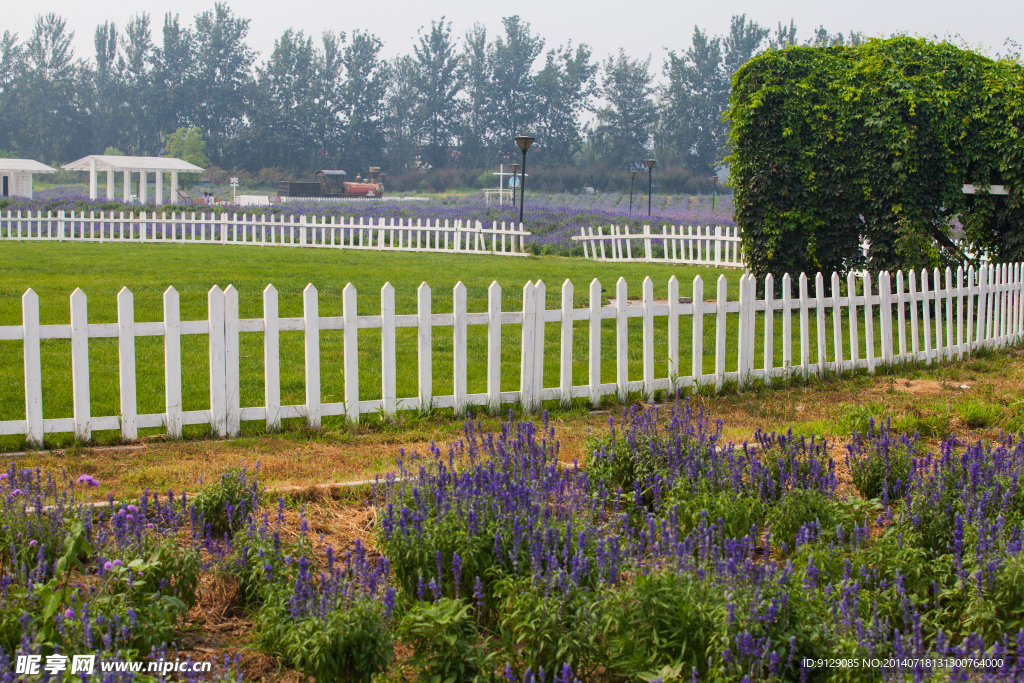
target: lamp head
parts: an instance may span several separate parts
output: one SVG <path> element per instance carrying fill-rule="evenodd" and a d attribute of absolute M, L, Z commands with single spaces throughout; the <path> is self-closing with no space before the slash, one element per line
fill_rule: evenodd
<path fill-rule="evenodd" d="M 519 164 L 515 163 L 517 164 L 511 164 L 511 169 L 513 174 L 517 173 L 517 172 L 519 168 Z"/>
<path fill-rule="evenodd" d="M 649 159 L 645 161 L 645 162 L 649 170 L 653 168 L 653 167 L 656 163 L 656 159 Z"/>
<path fill-rule="evenodd" d="M 534 141 L 534 138 L 525 136 L 516 136 L 515 141 L 519 147 L 524 153 L 527 151 Z"/>

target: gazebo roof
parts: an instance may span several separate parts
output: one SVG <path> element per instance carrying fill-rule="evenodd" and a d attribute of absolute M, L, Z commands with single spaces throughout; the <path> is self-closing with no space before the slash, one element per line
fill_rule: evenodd
<path fill-rule="evenodd" d="M 31 159 L 14 159 L 0 158 L 0 172 L 18 172 L 41 173 L 55 173 L 56 169 Z"/>
<path fill-rule="evenodd" d="M 115 171 L 180 172 L 204 172 L 202 168 L 183 160 L 171 157 L 148 157 L 105 155 L 91 155 L 64 165 L 63 169 L 77 171 L 90 171 L 90 160 L 96 160 L 96 171 L 104 171 L 111 170 Z"/>

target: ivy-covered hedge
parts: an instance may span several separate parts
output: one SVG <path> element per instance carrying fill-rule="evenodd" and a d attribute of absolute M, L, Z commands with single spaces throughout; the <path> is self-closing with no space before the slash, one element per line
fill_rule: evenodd
<path fill-rule="evenodd" d="M 871 40 L 859 47 L 792 48 L 767 52 L 749 61 L 734 77 L 731 102 L 731 169 L 736 221 L 742 230 L 746 255 L 755 274 L 844 271 L 864 267 L 873 270 L 938 266 L 965 256 L 950 238 L 963 235 L 965 252 L 988 250 L 997 261 L 1024 260 L 1024 67 L 1016 62 L 990 59 L 947 43 L 900 37 Z M 1010 196 L 965 195 L 963 184 L 1006 185 Z M 870 241 L 869 255 L 864 258 L 860 246 L 863 237 Z"/>

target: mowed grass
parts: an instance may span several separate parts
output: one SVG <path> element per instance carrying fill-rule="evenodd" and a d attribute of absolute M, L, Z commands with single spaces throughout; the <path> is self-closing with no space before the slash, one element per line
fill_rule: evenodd
<path fill-rule="evenodd" d="M 380 314 L 380 288 L 388 281 L 394 286 L 397 314 L 415 314 L 417 288 L 423 281 L 431 285 L 433 313 L 451 313 L 455 283 L 465 283 L 469 311 L 486 311 L 487 289 L 494 280 L 502 286 L 502 310 L 522 311 L 522 288 L 528 280 L 546 282 L 546 308 L 560 308 L 562 282 L 573 281 L 575 308 L 589 306 L 589 282 L 596 277 L 604 287 L 603 305 L 614 295 L 616 280 L 626 278 L 629 299 L 641 299 L 643 278 L 652 277 L 656 299 L 665 300 L 670 276 L 678 277 L 680 296 L 690 296 L 695 275 L 703 277 L 705 301 L 715 299 L 717 277 L 726 275 L 730 300 L 737 299 L 740 271 L 655 264 L 613 264 L 558 257 L 521 258 L 209 245 L 118 244 L 3 242 L 0 246 L 0 325 L 21 325 L 21 296 L 29 286 L 39 294 L 42 324 L 68 324 L 70 293 L 78 286 L 87 294 L 90 323 L 116 323 L 116 294 L 125 285 L 135 294 L 135 321 L 162 321 L 162 293 L 171 285 L 179 291 L 182 321 L 207 318 L 207 292 L 213 285 L 237 287 L 241 318 L 262 318 L 262 291 L 271 282 L 279 291 L 281 317 L 301 317 L 303 288 L 310 282 L 318 288 L 320 316 L 341 316 L 343 287 L 350 282 L 357 288 L 359 315 Z M 70 340 L 43 340 L 42 345 L 44 418 L 72 417 Z M 120 415 L 117 339 L 90 339 L 91 415 Z M 141 337 L 136 340 L 138 413 L 164 413 L 163 337 Z M 203 410 L 210 406 L 207 335 L 182 336 L 183 410 Z M 24 379 L 21 341 L 0 341 L 0 420 L 24 420 Z M 264 405 L 263 334 L 240 334 L 241 406 Z M 305 403 L 303 333 L 281 332 L 281 404 Z M 322 402 L 344 401 L 342 331 L 320 331 Z M 654 318 L 655 377 L 691 374 L 692 328 L 690 315 L 680 318 L 680 368 L 669 373 L 666 317 Z M 360 399 L 381 398 L 380 330 L 359 331 Z M 397 387 L 399 398 L 418 395 L 416 329 L 400 327 L 397 331 Z M 433 395 L 452 394 L 453 329 L 438 327 L 433 330 Z M 468 333 L 468 392 L 486 392 L 486 327 L 470 326 Z M 505 325 L 502 334 L 502 390 L 519 389 L 521 338 L 519 325 Z M 573 384 L 588 383 L 589 353 L 588 321 L 574 324 Z M 560 355 L 560 325 L 546 325 L 544 386 L 558 386 Z M 642 319 L 628 320 L 628 379 L 643 379 Z M 616 381 L 615 320 L 602 322 L 602 383 Z M 703 374 L 714 373 L 716 316 L 704 316 Z M 736 371 L 738 314 L 727 316 L 726 372 Z M 783 315 L 775 314 L 773 330 L 773 367 L 783 366 Z M 755 368 L 763 367 L 764 319 L 759 313 L 755 323 Z M 801 358 L 799 312 L 792 314 L 791 359 L 796 366 Z M 809 362 L 818 362 L 817 323 L 813 309 L 808 320 Z M 826 361 L 834 360 L 832 311 L 825 315 Z M 845 360 L 850 358 L 848 308 L 840 316 Z M 864 359 L 866 333 L 862 310 L 858 310 L 859 356 Z M 0 450 L 22 449 L 22 437 L 0 437 Z M 881 359 L 881 327 L 876 308 L 874 324 L 875 357 Z M 94 439 L 101 444 L 119 441 L 117 432 L 95 432 Z M 46 445 L 67 445 L 70 434 L 49 434 Z M 247 422 L 242 430 L 254 434 L 264 429 L 262 423 Z M 189 426 L 185 436 L 202 436 L 209 427 Z M 341 426 L 342 418 L 325 418 L 325 428 Z M 924 347 L 922 326 L 918 343 Z M 160 428 L 142 434 L 161 434 Z"/>
<path fill-rule="evenodd" d="M 629 298 L 641 298 L 643 277 L 653 278 L 656 298 L 665 299 L 670 276 L 680 279 L 680 296 L 689 296 L 694 276 L 701 274 L 709 298 L 720 273 L 729 277 L 731 299 L 737 296 L 740 271 L 647 264 L 611 264 L 555 257 L 520 258 L 204 245 L 56 244 L 4 242 L 0 247 L 0 325 L 21 325 L 21 297 L 29 286 L 39 295 L 41 324 L 68 324 L 70 294 L 78 286 L 87 294 L 89 323 L 116 323 L 116 294 L 124 285 L 134 293 L 136 322 L 162 321 L 162 293 L 171 285 L 179 292 L 182 320 L 206 319 L 208 289 L 233 284 L 239 292 L 240 318 L 262 318 L 262 291 L 271 282 L 279 291 L 281 317 L 302 316 L 302 289 L 310 282 L 318 289 L 320 316 L 341 316 L 343 287 L 350 282 L 357 288 L 359 315 L 380 314 L 380 288 L 388 281 L 394 286 L 397 314 L 416 313 L 416 288 L 424 281 L 432 287 L 433 313 L 451 313 L 455 283 L 465 283 L 469 311 L 486 311 L 488 286 L 495 280 L 502 286 L 502 310 L 522 311 L 522 287 L 541 278 L 547 286 L 547 308 L 560 308 L 562 283 L 569 278 L 575 286 L 575 307 L 589 306 L 589 282 L 598 277 L 608 297 L 614 297 L 616 280 L 626 278 Z M 45 339 L 42 344 L 44 418 L 72 417 L 70 341 Z M 91 339 L 90 346 L 91 413 L 96 416 L 119 414 L 117 339 Z M 139 413 L 164 412 L 163 337 L 139 337 L 136 346 Z M 208 343 L 206 335 L 182 336 L 184 410 L 206 409 L 209 405 Z M 0 420 L 24 419 L 23 352 L 20 341 L 0 341 Z M 281 404 L 305 403 L 303 333 L 281 332 Z M 263 334 L 243 333 L 240 337 L 241 405 L 263 405 Z M 324 403 L 344 400 L 342 331 L 321 331 L 321 383 Z M 360 398 L 381 397 L 380 331 L 362 329 L 359 334 Z M 400 328 L 397 332 L 399 397 L 417 396 L 416 329 Z M 433 329 L 433 391 L 436 396 L 452 394 L 452 329 Z M 471 325 L 468 336 L 468 391 L 486 392 L 486 329 Z M 507 325 L 502 334 L 502 389 L 519 389 L 520 327 Z M 588 367 L 587 322 L 574 326 L 574 384 L 586 384 Z M 611 319 L 602 325 L 602 382 L 615 382 L 615 324 Z M 557 385 L 560 336 L 558 325 L 546 326 L 545 385 Z M 630 379 L 642 378 L 641 321 L 630 319 Z M 667 326 L 664 318 L 657 321 L 655 342 L 659 376 L 667 376 Z M 710 330 L 704 338 L 705 373 L 713 368 L 714 336 Z M 689 322 L 680 325 L 681 356 L 689 368 Z M 0 448 L 21 448 L 23 440 L 4 436 Z M 66 443 L 67 435 L 47 435 L 52 444 Z M 116 440 L 116 434 L 96 433 L 98 441 Z"/>

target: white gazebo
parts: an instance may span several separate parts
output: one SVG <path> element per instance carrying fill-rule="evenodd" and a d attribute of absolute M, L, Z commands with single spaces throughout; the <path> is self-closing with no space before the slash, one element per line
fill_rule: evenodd
<path fill-rule="evenodd" d="M 203 173 L 202 168 L 177 158 L 169 157 L 146 157 L 103 155 L 91 155 L 65 165 L 63 169 L 89 172 L 91 199 L 97 199 L 97 172 L 106 172 L 106 197 L 112 200 L 114 196 L 114 174 L 121 171 L 124 181 L 123 198 L 126 202 L 131 196 L 132 174 L 139 173 L 139 200 L 143 203 L 147 202 L 148 173 L 155 173 L 155 204 L 159 205 L 163 204 L 163 181 L 165 173 L 170 173 L 171 190 L 170 195 L 172 202 L 178 189 L 178 173 Z"/>
<path fill-rule="evenodd" d="M 33 174 L 40 173 L 56 173 L 56 169 L 31 159 L 10 159 L 0 158 L 0 189 L 3 197 L 16 196 L 25 197 L 31 199 L 33 195 Z"/>

